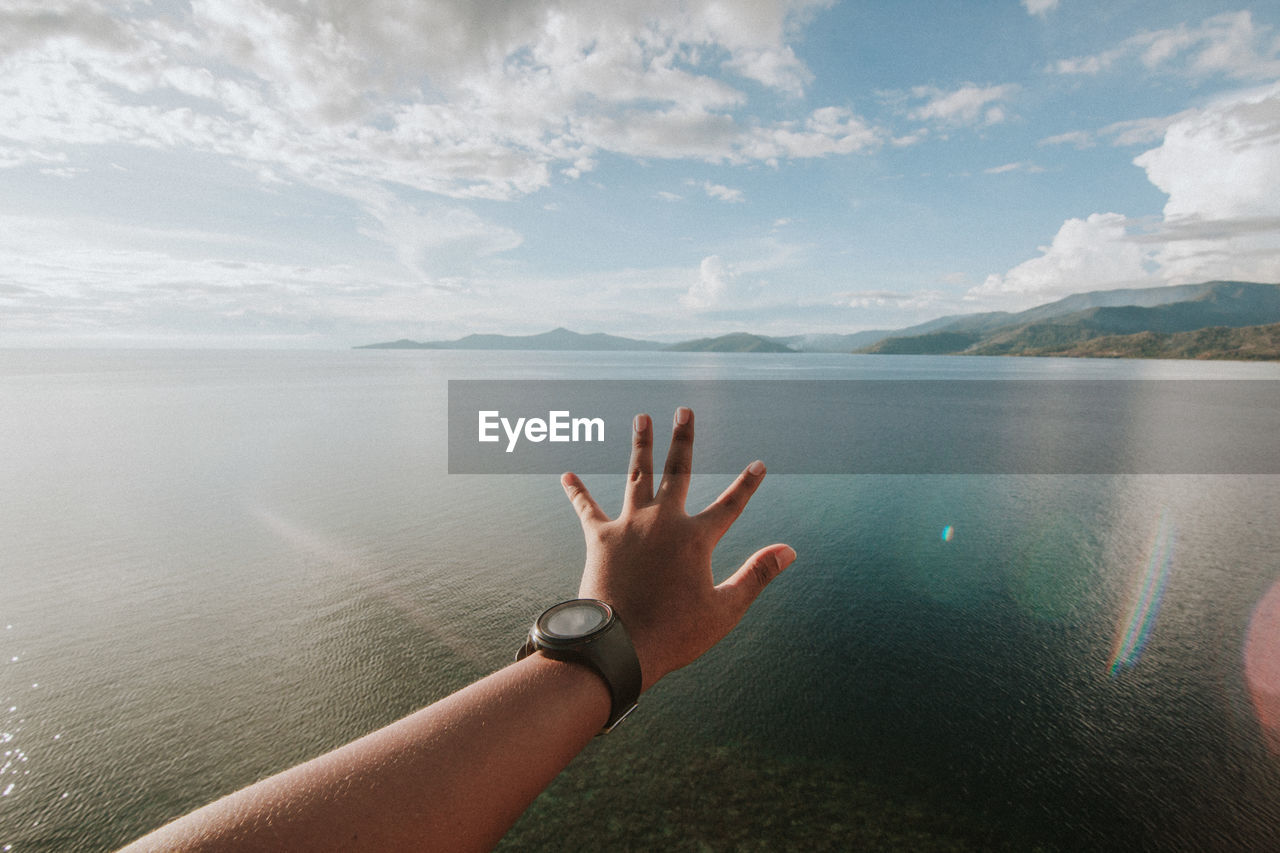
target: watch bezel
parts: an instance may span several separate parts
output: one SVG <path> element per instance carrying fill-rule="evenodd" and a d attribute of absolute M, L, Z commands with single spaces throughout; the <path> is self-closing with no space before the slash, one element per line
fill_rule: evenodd
<path fill-rule="evenodd" d="M 552 606 L 539 615 L 535 622 L 531 632 L 539 644 L 549 648 L 570 648 L 590 642 L 610 629 L 616 620 L 616 615 L 611 606 L 597 599 L 580 599 L 564 601 Z M 565 608 L 587 606 L 602 612 L 605 618 L 599 625 L 586 633 L 570 636 L 555 633 L 544 627 L 544 623 Z"/>

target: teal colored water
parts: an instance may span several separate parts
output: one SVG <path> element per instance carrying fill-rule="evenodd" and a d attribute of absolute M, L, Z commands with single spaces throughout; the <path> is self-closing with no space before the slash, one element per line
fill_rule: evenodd
<path fill-rule="evenodd" d="M 583 554 L 580 531 L 554 476 L 446 476 L 444 395 L 449 378 L 1074 378 L 1280 379 L 1280 365 L 852 356 L 393 352 L 0 352 L 0 849 L 108 850 L 208 800 L 382 725 L 508 662 L 535 613 L 574 592 Z M 770 476 L 717 553 L 725 574 L 763 542 L 789 541 L 801 559 L 767 591 L 738 630 L 702 660 L 660 684 L 617 732 L 592 744 L 510 833 L 507 849 L 1012 849 L 1267 849 L 1280 843 L 1280 477 L 1268 476 Z M 617 474 L 587 480 L 608 511 L 618 508 L 624 459 Z M 690 507 L 710 501 L 727 478 L 695 477 Z"/>

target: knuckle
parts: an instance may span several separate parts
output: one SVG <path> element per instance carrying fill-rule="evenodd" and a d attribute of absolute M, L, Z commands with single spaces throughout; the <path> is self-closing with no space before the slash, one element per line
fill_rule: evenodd
<path fill-rule="evenodd" d="M 664 473 L 668 475 L 679 476 L 691 475 L 692 469 L 691 461 L 686 457 L 678 457 L 668 460 L 665 466 Z"/>
<path fill-rule="evenodd" d="M 752 562 L 751 578 L 758 589 L 763 589 L 782 569 L 776 554 L 769 554 Z"/>

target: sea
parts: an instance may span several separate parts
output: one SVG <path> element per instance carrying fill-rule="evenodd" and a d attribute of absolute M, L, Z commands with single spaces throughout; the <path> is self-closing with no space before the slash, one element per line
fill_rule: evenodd
<path fill-rule="evenodd" d="M 849 355 L 403 351 L 0 350 L 0 851 L 108 851 L 208 801 L 378 728 L 510 662 L 534 617 L 551 602 L 574 596 L 585 552 L 577 521 L 554 474 L 449 474 L 446 409 L 449 379 L 726 380 L 1280 380 L 1280 364 Z M 789 542 L 800 555 L 721 645 L 656 686 L 617 731 L 594 740 L 512 828 L 500 850 L 1280 850 L 1280 475 L 1232 474 L 770 474 L 715 553 L 720 578 L 765 543 Z M 626 459 L 585 480 L 610 515 L 619 510 Z M 696 470 L 688 508 L 710 503 L 730 477 Z M 734 425 L 698 410 L 699 434 L 731 433 Z M 1280 411 L 1240 411 L 1280 429 Z M 669 412 L 655 412 L 661 457 Z"/>

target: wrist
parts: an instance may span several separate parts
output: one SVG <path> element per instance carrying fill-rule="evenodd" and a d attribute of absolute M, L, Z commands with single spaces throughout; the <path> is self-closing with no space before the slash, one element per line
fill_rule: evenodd
<path fill-rule="evenodd" d="M 517 657 L 517 661 L 538 652 L 544 658 L 579 665 L 596 673 L 608 690 L 610 697 L 610 713 L 600 733 L 607 733 L 634 709 L 643 687 L 642 669 L 635 648 L 623 623 L 611 607 L 602 600 L 579 598 L 561 602 L 545 610 L 535 621 Z"/>
<path fill-rule="evenodd" d="M 555 658 L 538 651 L 518 661 L 516 665 L 528 667 L 534 678 L 543 680 L 554 686 L 555 693 L 570 707 L 581 710 L 584 720 L 589 722 L 590 731 L 593 735 L 605 726 L 611 713 L 612 701 L 609 685 L 598 671 L 585 663 Z"/>

